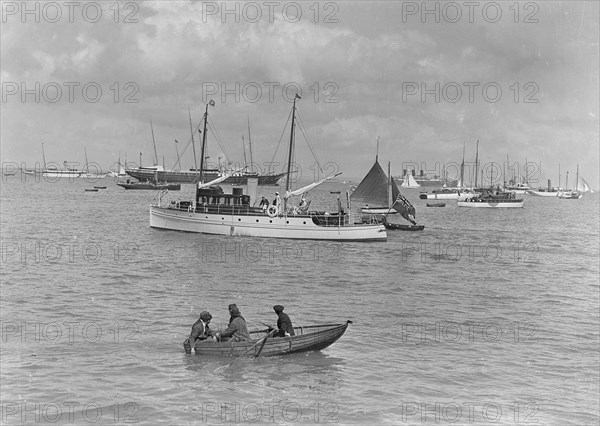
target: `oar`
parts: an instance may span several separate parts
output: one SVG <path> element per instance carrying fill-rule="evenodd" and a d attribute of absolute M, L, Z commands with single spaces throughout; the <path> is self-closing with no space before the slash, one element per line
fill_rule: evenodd
<path fill-rule="evenodd" d="M 231 366 L 231 365 L 244 356 L 252 350 L 259 344 L 262 343 L 262 345 L 258 353 L 261 351 L 266 341 L 276 330 L 275 329 L 270 331 L 267 335 L 259 340 L 247 350 L 228 365 L 227 367 Z"/>
<path fill-rule="evenodd" d="M 259 356 L 265 344 L 268 339 L 276 330 L 275 329 L 271 331 L 265 336 L 265 337 L 258 351 L 255 355 L 255 358 Z"/>

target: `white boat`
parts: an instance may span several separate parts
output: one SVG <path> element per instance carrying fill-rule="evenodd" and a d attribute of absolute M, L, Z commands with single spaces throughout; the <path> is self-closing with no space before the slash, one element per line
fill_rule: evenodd
<path fill-rule="evenodd" d="M 294 191 L 290 191 L 290 176 L 294 143 L 294 130 L 296 110 L 296 100 L 300 98 L 297 94 L 293 104 L 286 181 L 286 190 L 282 205 L 272 205 L 265 211 L 261 208 L 252 206 L 252 198 L 258 182 L 253 178 L 246 189 L 250 194 L 236 193 L 226 194 L 221 187 L 215 185 L 227 179 L 227 175 L 206 183 L 197 183 L 195 198 L 190 201 L 170 202 L 163 202 L 163 196 L 159 197 L 158 203 L 150 206 L 150 226 L 154 228 L 221 235 L 297 239 L 348 241 L 384 241 L 388 238 L 385 228 L 382 224 L 357 224 L 350 221 L 350 217 L 338 200 L 338 212 L 321 212 L 304 210 L 298 206 L 292 207 L 292 197 L 301 195 L 335 176 L 330 176 Z M 209 105 L 214 106 L 212 99 L 206 106 L 201 154 L 200 158 L 205 159 L 208 111 Z M 204 166 L 204 161 L 200 162 L 200 177 Z M 254 187 L 254 191 L 250 190 L 250 186 Z"/>
<path fill-rule="evenodd" d="M 515 184 L 506 186 L 504 189 L 508 192 L 512 192 L 516 194 L 517 195 L 524 195 L 528 193 L 531 189 L 526 183 L 517 183 Z"/>
<path fill-rule="evenodd" d="M 435 190 L 430 193 L 421 193 L 419 196 L 420 199 L 424 199 L 431 200 L 429 199 L 439 200 L 437 199 L 444 200 L 458 199 L 461 194 L 461 190 L 458 188 L 443 188 L 440 190 Z"/>
<path fill-rule="evenodd" d="M 560 191 L 556 188 L 551 188 L 550 190 L 542 188 L 541 188 L 537 190 L 527 190 L 528 194 L 536 196 L 547 197 L 557 197 Z"/>
<path fill-rule="evenodd" d="M 413 175 L 409 172 L 404 175 L 404 179 L 402 184 L 400 185 L 404 188 L 418 188 L 420 187 L 419 183 L 417 183 Z"/>
<path fill-rule="evenodd" d="M 457 200 L 457 207 L 485 208 L 522 208 L 524 205 L 524 199 L 517 199 L 515 194 L 511 192 L 503 192 L 492 189 L 487 190 L 487 191 L 480 193 L 476 196 L 465 200 Z"/>
<path fill-rule="evenodd" d="M 563 199 L 582 199 L 584 192 L 591 192 L 590 187 L 584 179 L 579 177 L 579 165 L 577 165 L 577 171 L 575 188 L 561 191 L 558 192 L 557 197 Z M 565 188 L 568 188 L 568 173 L 567 171 L 565 184 Z"/>

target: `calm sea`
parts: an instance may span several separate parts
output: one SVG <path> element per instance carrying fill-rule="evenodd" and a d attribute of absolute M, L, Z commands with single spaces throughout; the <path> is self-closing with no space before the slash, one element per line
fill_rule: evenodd
<path fill-rule="evenodd" d="M 149 229 L 148 207 L 156 193 L 143 191 L 124 191 L 110 179 L 48 182 L 4 176 L 1 194 L 2 285 L 1 290 L 1 371 L 2 423 L 15 424 L 208 424 L 490 424 L 597 425 L 599 421 L 599 194 L 587 194 L 579 201 L 526 197 L 524 209 L 488 210 L 458 208 L 452 200 L 443 208 L 427 208 L 414 189 L 403 192 L 416 205 L 418 221 L 427 227 L 422 233 L 390 231 L 386 243 L 338 243 L 219 237 Z M 202 309 L 212 312 L 214 327 L 227 322 L 229 303 L 237 303 L 252 329 L 277 321 L 271 306 L 281 303 L 296 325 L 354 321 L 340 341 L 321 352 L 267 359 L 232 361 L 186 356 L 181 345 Z M 330 192 L 346 188 L 340 181 L 312 190 L 313 207 L 335 208 L 337 195 Z M 96 194 L 83 189 L 107 185 Z M 264 187 L 270 199 L 277 187 Z"/>

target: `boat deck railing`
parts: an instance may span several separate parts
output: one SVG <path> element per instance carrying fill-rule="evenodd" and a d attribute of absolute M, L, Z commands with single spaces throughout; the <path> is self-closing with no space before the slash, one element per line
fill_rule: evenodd
<path fill-rule="evenodd" d="M 282 217 L 306 218 L 311 220 L 317 225 L 323 227 L 329 227 L 350 226 L 350 219 L 348 214 L 344 212 L 339 213 L 337 212 L 332 213 L 321 211 L 310 211 L 303 213 L 290 208 L 286 215 L 280 212 L 275 216 L 269 216 L 268 212 L 259 207 L 255 207 L 243 204 L 197 204 L 195 208 L 191 202 L 187 201 L 173 201 L 167 206 L 171 209 L 186 212 L 247 216 L 253 215 L 260 215 L 266 218 Z"/>

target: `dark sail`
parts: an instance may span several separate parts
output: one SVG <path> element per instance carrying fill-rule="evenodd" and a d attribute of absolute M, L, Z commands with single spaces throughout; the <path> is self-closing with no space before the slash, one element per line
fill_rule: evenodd
<path fill-rule="evenodd" d="M 376 161 L 370 170 L 352 194 L 350 198 L 354 202 L 360 202 L 374 206 L 388 206 L 388 178 L 378 162 Z"/>

